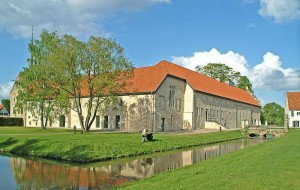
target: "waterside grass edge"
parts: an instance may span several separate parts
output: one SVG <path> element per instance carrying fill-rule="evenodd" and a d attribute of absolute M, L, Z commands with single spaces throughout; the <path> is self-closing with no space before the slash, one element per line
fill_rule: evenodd
<path fill-rule="evenodd" d="M 51 130 L 49 131 L 34 129 L 32 133 L 23 131 L 19 133 L 17 127 L 15 133 L 12 129 L 6 129 L 10 131 L 5 133 L 2 127 L 0 130 L 0 152 L 6 152 L 19 155 L 30 156 L 34 156 L 51 159 L 78 162 L 93 162 L 106 160 L 120 158 L 166 151 L 185 148 L 189 147 L 209 144 L 241 138 L 245 137 L 239 130 L 233 131 L 219 132 L 203 134 L 166 134 L 162 133 L 158 134 L 154 134 L 154 141 L 150 142 L 141 142 L 141 137 L 140 133 L 90 133 L 82 134 L 78 133 L 75 135 L 70 131 L 63 131 L 59 132 Z"/>

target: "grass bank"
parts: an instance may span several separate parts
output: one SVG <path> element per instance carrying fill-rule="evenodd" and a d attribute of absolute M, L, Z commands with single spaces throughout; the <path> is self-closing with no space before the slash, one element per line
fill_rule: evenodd
<path fill-rule="evenodd" d="M 24 135 L 0 135 L 0 147 L 0 151 L 23 155 L 37 156 L 46 158 L 79 162 L 90 162 L 125 157 L 165 151 L 200 145 L 201 145 L 230 140 L 244 137 L 239 131 L 220 132 L 205 134 L 154 134 L 154 141 L 150 142 L 141 142 L 141 137 L 139 133 L 102 133 L 72 134 L 72 132 L 53 135 L 53 133 L 44 131 L 44 134 L 35 133 Z M 0 134 L 1 134 L 2 127 L 0 130 Z"/>
<path fill-rule="evenodd" d="M 164 173 L 133 183 L 121 188 L 123 189 L 241 189 L 245 190 L 250 189 L 299 189 L 300 185 L 300 145 L 299 141 L 300 137 L 300 130 L 293 130 L 284 136 L 278 139 L 261 144 L 229 154 L 211 159 L 194 165 Z"/>

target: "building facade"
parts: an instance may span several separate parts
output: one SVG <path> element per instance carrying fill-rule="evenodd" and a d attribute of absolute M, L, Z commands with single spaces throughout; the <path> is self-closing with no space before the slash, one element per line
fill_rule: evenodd
<path fill-rule="evenodd" d="M 285 122 L 288 126 L 289 127 L 300 127 L 300 92 L 287 92 L 286 98 L 285 113 Z"/>
<path fill-rule="evenodd" d="M 221 82 L 167 61 L 162 61 L 153 66 L 134 69 L 134 76 L 131 80 L 130 85 L 126 87 L 123 94 L 119 94 L 119 104 L 114 108 L 110 109 L 104 113 L 100 113 L 96 117 L 91 129 L 109 130 L 136 131 L 141 131 L 144 127 L 151 131 L 191 130 L 209 128 L 242 128 L 247 126 L 260 124 L 260 103 L 248 92 L 241 89 Z M 62 115 L 50 124 L 51 127 L 61 127 L 72 128 L 74 125 L 80 127 L 77 112 L 71 111 L 66 115 Z M 31 113 L 27 111 L 25 115 L 26 126 L 40 126 L 38 118 L 33 117 Z M 12 93 L 11 100 L 16 95 Z"/>

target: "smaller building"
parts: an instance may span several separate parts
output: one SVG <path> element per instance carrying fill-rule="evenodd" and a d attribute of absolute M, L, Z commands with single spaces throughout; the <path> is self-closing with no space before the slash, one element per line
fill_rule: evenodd
<path fill-rule="evenodd" d="M 7 110 L 4 106 L 5 105 L 0 104 L 0 116 L 8 116 L 9 114 L 9 112 Z"/>
<path fill-rule="evenodd" d="M 300 127 L 300 92 L 287 92 L 285 110 L 285 123 L 286 123 L 288 127 Z"/>

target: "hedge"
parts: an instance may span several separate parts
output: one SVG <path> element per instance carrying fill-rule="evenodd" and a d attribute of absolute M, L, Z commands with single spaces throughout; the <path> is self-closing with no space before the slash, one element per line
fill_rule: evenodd
<path fill-rule="evenodd" d="M 23 118 L 16 118 L 4 117 L 0 117 L 0 126 L 23 126 L 24 122 L 23 123 Z"/>

